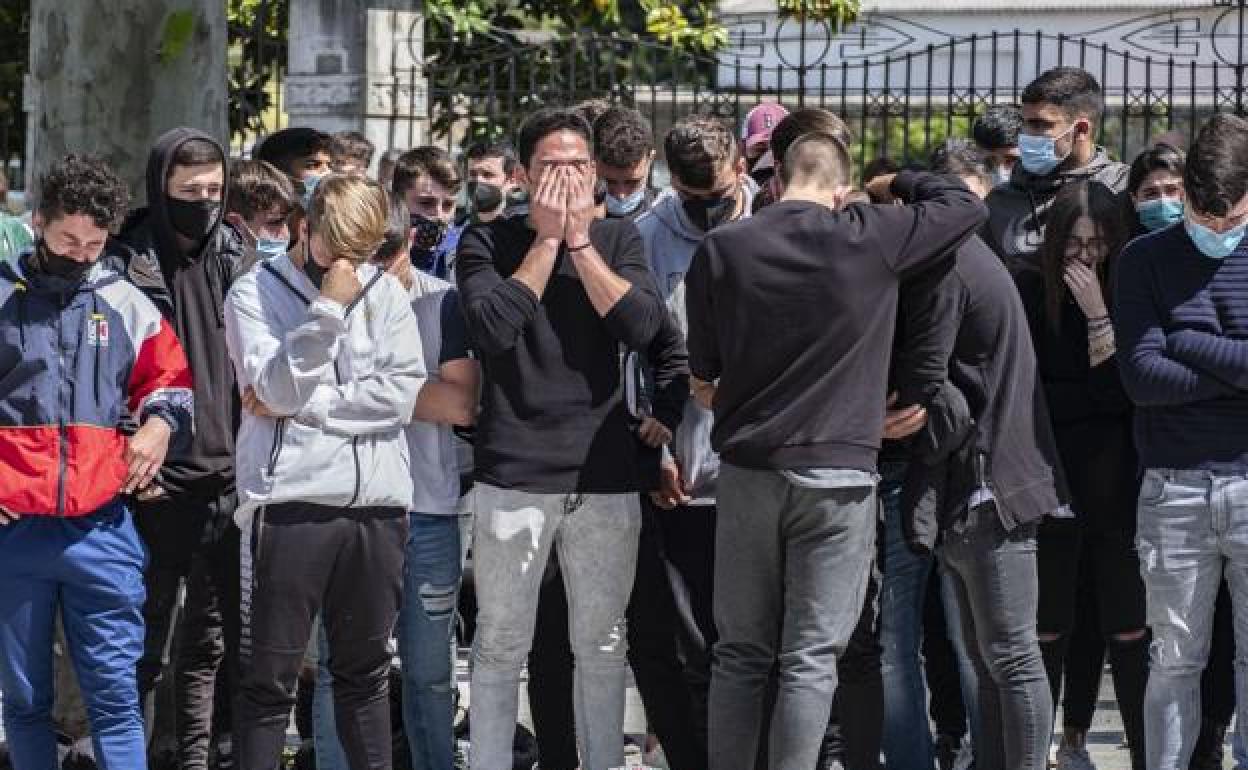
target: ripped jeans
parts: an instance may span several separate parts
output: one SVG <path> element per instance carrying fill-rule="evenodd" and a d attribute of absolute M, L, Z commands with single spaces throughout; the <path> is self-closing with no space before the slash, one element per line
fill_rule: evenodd
<path fill-rule="evenodd" d="M 454 665 L 453 660 L 453 630 L 462 570 L 460 517 L 456 515 L 435 515 L 411 513 L 404 574 L 404 597 L 398 621 L 398 635 L 403 685 L 402 695 L 404 727 L 414 770 L 452 770 L 454 755 L 453 722 Z M 328 654 L 321 636 L 317 690 L 314 706 L 318 770 L 348 770 L 333 724 L 332 693 L 327 666 Z"/>

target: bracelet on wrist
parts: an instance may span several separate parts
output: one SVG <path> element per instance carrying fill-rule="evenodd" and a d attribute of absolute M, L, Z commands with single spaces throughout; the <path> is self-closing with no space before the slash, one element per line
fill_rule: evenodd
<path fill-rule="evenodd" d="M 570 244 L 567 245 L 567 252 L 574 253 L 586 250 L 592 246 L 592 242 L 588 240 L 586 242 L 580 245 L 575 247 Z"/>

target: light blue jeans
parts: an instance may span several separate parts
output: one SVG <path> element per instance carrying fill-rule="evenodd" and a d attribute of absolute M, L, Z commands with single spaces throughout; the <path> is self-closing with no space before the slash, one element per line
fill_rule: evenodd
<path fill-rule="evenodd" d="M 453 712 L 454 676 L 453 653 L 455 615 L 462 572 L 460 516 L 412 513 L 410 519 L 404 575 L 404 597 L 398 621 L 399 653 L 402 664 L 404 727 L 414 770 L 452 770 L 454 761 Z M 337 735 L 328 662 L 328 645 L 323 626 L 318 629 L 318 674 L 313 706 L 315 741 L 318 770 L 347 770 L 348 765 Z"/>
<path fill-rule="evenodd" d="M 1147 618 L 1153 634 L 1149 676 L 1144 707 L 1148 770 L 1186 770 L 1201 727 L 1200 679 L 1209 654 L 1215 598 L 1225 570 L 1233 601 L 1236 648 L 1237 733 L 1240 743 L 1248 741 L 1248 476 L 1218 476 L 1209 472 L 1150 469 L 1145 474 L 1139 501 L 1137 545 L 1147 597 Z"/>
<path fill-rule="evenodd" d="M 927 692 L 921 664 L 922 625 L 925 591 L 934 560 L 932 556 L 916 554 L 906 545 L 902 521 L 901 490 L 907 467 L 905 463 L 883 463 L 881 467 L 880 495 L 885 521 L 885 550 L 880 599 L 880 635 L 884 697 L 883 751 L 887 770 L 933 770 L 935 762 L 933 744 L 927 709 Z"/>
<path fill-rule="evenodd" d="M 576 730 L 584 770 L 606 770 L 624 765 L 622 738 L 626 690 L 627 634 L 625 615 L 634 580 L 641 523 L 640 499 L 637 494 L 536 494 L 479 484 L 475 488 L 474 556 L 473 571 L 479 610 L 472 659 L 471 690 L 472 770 L 495 770 L 512 767 L 512 750 L 518 710 L 518 683 L 532 643 L 541 580 L 552 549 L 556 547 L 569 603 L 569 634 L 575 660 L 574 703 Z"/>

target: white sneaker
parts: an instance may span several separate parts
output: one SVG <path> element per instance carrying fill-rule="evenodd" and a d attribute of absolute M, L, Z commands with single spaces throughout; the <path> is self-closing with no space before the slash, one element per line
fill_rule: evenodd
<path fill-rule="evenodd" d="M 1096 766 L 1092 761 L 1086 747 L 1075 747 L 1063 744 L 1058 748 L 1056 756 L 1056 770 L 1096 770 Z"/>

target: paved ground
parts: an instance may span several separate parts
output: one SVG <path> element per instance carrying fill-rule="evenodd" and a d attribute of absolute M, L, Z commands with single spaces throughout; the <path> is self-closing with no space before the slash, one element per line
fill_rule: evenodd
<path fill-rule="evenodd" d="M 1130 758 L 1124 743 L 1122 725 L 1113 692 L 1111 678 L 1107 669 L 1102 679 L 1102 689 L 1089 738 L 1090 755 L 1098 770 L 1130 770 Z M 625 729 L 631 742 L 638 747 L 643 744 L 646 727 L 644 712 L 637 692 L 630 682 L 626 712 Z M 469 700 L 467 667 L 461 656 L 458 674 L 465 703 Z M 521 722 L 531 727 L 527 701 L 522 686 L 521 695 Z M 641 752 L 629 750 L 627 760 L 630 765 L 641 765 Z M 1228 770 L 1234 768 L 1228 744 L 1224 768 Z"/>

